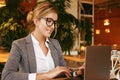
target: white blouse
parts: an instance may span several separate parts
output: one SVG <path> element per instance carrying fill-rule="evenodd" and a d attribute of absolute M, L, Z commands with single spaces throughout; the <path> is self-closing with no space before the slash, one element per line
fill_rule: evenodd
<path fill-rule="evenodd" d="M 35 53 L 36 61 L 37 65 L 36 63 L 37 69 L 37 73 L 43 73 L 48 72 L 56 67 L 55 66 L 53 59 L 51 55 L 51 52 L 47 42 L 49 42 L 48 38 L 45 43 L 45 44 L 48 49 L 48 54 L 45 56 L 39 44 L 39 43 L 32 34 L 31 34 L 33 45 Z M 29 80 L 36 80 L 36 73 L 30 73 L 29 76 Z"/>

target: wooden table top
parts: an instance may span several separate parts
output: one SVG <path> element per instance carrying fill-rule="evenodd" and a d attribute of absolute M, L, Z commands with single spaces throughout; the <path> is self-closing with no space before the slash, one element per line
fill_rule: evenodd
<path fill-rule="evenodd" d="M 84 56 L 77 55 L 75 56 L 67 56 L 69 55 L 66 56 L 65 54 L 64 59 L 73 61 L 78 62 L 84 62 L 85 60 Z"/>
<path fill-rule="evenodd" d="M 73 61 L 80 62 L 84 62 L 84 60 L 85 60 L 83 56 L 64 56 L 64 59 Z M 5 63 L 7 61 L 9 54 L 9 52 L 4 51 L 0 50 L 0 63 Z"/>
<path fill-rule="evenodd" d="M 9 52 L 4 51 L 0 50 L 0 63 L 5 63 L 7 61 L 9 54 Z"/>

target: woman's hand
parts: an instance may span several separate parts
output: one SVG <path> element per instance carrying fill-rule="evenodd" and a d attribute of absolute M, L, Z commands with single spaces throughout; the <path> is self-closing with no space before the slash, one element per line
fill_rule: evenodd
<path fill-rule="evenodd" d="M 80 66 L 76 72 L 76 74 L 77 76 L 82 75 L 84 74 L 85 64 L 81 65 L 83 66 Z"/>
<path fill-rule="evenodd" d="M 56 68 L 52 70 L 47 73 L 49 76 L 49 78 L 53 78 L 57 76 L 62 73 L 63 73 L 69 78 L 71 76 L 70 72 L 72 71 L 70 70 L 66 67 L 57 66 Z"/>
<path fill-rule="evenodd" d="M 72 71 L 67 68 L 68 67 L 57 66 L 56 68 L 46 73 L 40 74 L 42 73 L 38 73 L 36 77 L 36 80 L 44 80 L 42 79 L 46 80 L 54 78 L 60 74 L 63 73 L 69 78 L 71 76 L 70 72 Z"/>

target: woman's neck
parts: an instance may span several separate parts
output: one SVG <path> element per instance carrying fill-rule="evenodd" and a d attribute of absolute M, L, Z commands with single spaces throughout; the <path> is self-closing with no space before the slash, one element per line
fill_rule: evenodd
<path fill-rule="evenodd" d="M 38 35 L 39 34 L 34 32 L 32 33 L 35 38 L 39 43 L 39 47 L 40 46 L 42 50 L 45 55 L 46 56 L 48 52 L 48 49 L 45 44 L 46 38 L 42 36 Z"/>
<path fill-rule="evenodd" d="M 46 38 L 42 36 L 35 32 L 32 32 L 32 33 L 36 40 L 40 43 L 45 43 L 46 39 Z"/>

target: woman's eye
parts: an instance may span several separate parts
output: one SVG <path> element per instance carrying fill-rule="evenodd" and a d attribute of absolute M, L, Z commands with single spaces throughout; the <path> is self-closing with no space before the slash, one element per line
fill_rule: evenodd
<path fill-rule="evenodd" d="M 49 22 L 53 22 L 53 20 L 49 18 L 48 17 L 46 21 Z"/>

